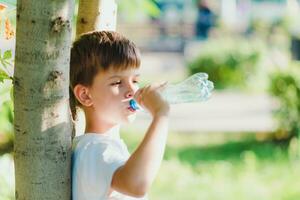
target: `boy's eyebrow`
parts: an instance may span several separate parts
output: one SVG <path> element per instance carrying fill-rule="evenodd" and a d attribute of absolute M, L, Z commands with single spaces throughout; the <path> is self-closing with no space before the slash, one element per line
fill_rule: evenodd
<path fill-rule="evenodd" d="M 110 77 L 109 76 L 108 80 L 110 79 L 117 78 L 121 78 L 125 76 L 118 75 L 114 75 Z M 133 75 L 137 77 L 141 75 L 139 74 L 135 74 L 136 75 Z"/>

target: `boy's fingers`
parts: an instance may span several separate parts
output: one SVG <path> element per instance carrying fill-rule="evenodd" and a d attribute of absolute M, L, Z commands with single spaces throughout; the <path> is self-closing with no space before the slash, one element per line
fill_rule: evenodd
<path fill-rule="evenodd" d="M 134 93 L 134 97 L 135 99 L 139 97 L 143 90 L 142 88 L 138 90 L 137 90 L 135 94 Z"/>
<path fill-rule="evenodd" d="M 166 87 L 168 85 L 168 81 L 163 82 L 160 86 L 162 87 Z"/>
<path fill-rule="evenodd" d="M 141 88 L 135 93 L 134 98 L 138 100 L 142 99 L 143 93 L 147 93 L 148 91 L 153 90 L 159 91 L 164 90 L 166 86 L 168 83 L 166 80 L 165 82 L 159 83 L 150 84 L 145 86 L 146 87 Z"/>
<path fill-rule="evenodd" d="M 157 89 L 160 91 L 163 91 L 166 87 L 168 85 L 168 81 L 164 81 L 166 82 L 161 83 Z"/>
<path fill-rule="evenodd" d="M 135 93 L 134 98 L 135 99 L 139 102 L 141 102 L 143 95 L 144 92 L 145 94 L 145 90 L 149 87 L 147 86 L 142 88 L 141 88 Z"/>
<path fill-rule="evenodd" d="M 151 84 L 151 88 L 156 90 L 157 89 L 162 87 L 167 84 L 167 81 L 166 81 L 159 83 L 155 83 Z"/>

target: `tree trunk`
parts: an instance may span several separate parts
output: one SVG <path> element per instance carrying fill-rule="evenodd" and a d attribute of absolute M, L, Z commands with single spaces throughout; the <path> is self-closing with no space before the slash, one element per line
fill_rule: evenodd
<path fill-rule="evenodd" d="M 70 0 L 62 0 L 58 1 L 46 0 L 42 1 L 30 0 L 17 0 L 17 7 L 16 55 L 15 60 L 14 83 L 14 110 L 15 120 L 14 125 L 15 137 L 14 152 L 16 189 L 15 193 L 16 199 L 29 200 L 69 200 L 71 195 L 71 136 L 72 128 L 71 117 L 69 107 L 69 59 L 71 43 L 71 20 L 74 12 L 74 1 Z"/>
<path fill-rule="evenodd" d="M 79 4 L 77 22 L 76 33 L 76 37 L 83 33 L 96 30 L 116 30 L 116 22 L 117 10 L 117 6 L 114 0 L 80 0 Z"/>

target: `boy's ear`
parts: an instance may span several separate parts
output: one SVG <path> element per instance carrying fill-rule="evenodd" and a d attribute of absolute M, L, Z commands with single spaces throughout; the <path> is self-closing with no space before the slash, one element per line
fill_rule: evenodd
<path fill-rule="evenodd" d="M 83 106 L 87 106 L 87 107 L 92 105 L 93 104 L 89 94 L 89 88 L 83 85 L 79 84 L 77 84 L 74 88 L 74 90 L 73 91 L 76 98 Z"/>

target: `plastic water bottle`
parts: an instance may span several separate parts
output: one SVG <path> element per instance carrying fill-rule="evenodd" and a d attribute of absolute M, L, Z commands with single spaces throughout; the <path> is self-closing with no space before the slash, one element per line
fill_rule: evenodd
<path fill-rule="evenodd" d="M 160 93 L 163 99 L 167 101 L 170 104 L 187 103 L 191 102 L 195 102 L 206 101 L 211 95 L 211 93 L 214 88 L 213 82 L 209 81 L 208 79 L 208 75 L 205 73 L 196 73 L 185 80 L 177 84 L 173 84 L 167 85 L 167 87 L 163 90 Z M 131 108 L 135 110 L 141 109 L 141 108 L 133 98 L 129 103 Z"/>

